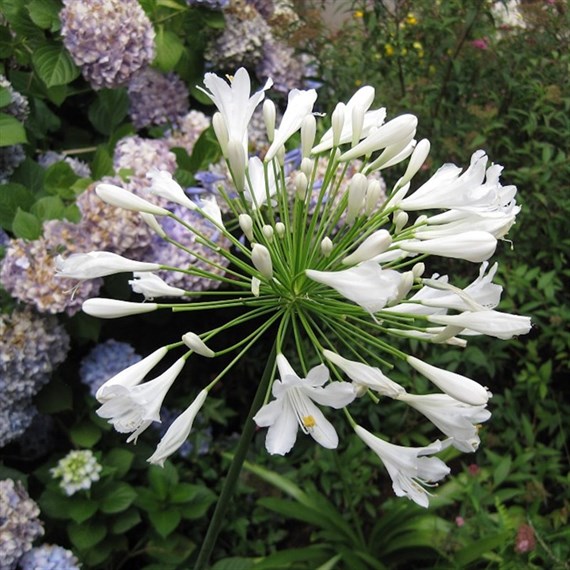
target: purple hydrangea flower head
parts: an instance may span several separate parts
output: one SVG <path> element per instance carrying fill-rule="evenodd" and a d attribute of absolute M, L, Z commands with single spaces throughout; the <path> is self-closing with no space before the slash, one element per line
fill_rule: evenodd
<path fill-rule="evenodd" d="M 28 308 L 17 309 L 10 314 L 0 314 L 0 447 L 19 437 L 30 425 L 36 412 L 30 400 L 48 381 L 55 368 L 65 360 L 69 347 L 69 337 L 55 317 L 39 315 Z"/>
<path fill-rule="evenodd" d="M 2 555 L 0 559 L 0 570 L 14 570 L 19 559 L 32 548 L 33 541 L 44 534 L 42 523 L 38 517 L 40 513 L 39 507 L 29 496 L 21 482 L 5 479 L 0 482 L 0 551 Z"/>
<path fill-rule="evenodd" d="M 76 175 L 82 178 L 89 178 L 91 175 L 91 171 L 88 164 L 80 160 L 55 151 L 47 151 L 39 156 L 38 163 L 45 168 L 46 168 L 58 162 L 64 162 L 69 165 Z"/>
<path fill-rule="evenodd" d="M 179 76 L 174 73 L 164 74 L 152 68 L 148 68 L 134 75 L 128 86 L 128 92 L 130 103 L 129 114 L 134 124 L 138 129 L 154 125 L 161 125 L 169 123 L 178 124 L 179 120 L 189 111 L 189 104 L 188 100 L 189 94 L 186 86 Z"/>
<path fill-rule="evenodd" d="M 172 174 L 177 169 L 176 156 L 169 149 L 168 141 L 162 139 L 148 139 L 137 136 L 130 136 L 122 139 L 118 142 L 115 148 L 113 160 L 113 165 L 116 172 L 123 170 L 127 170 L 131 172 L 131 178 L 137 178 L 137 184 L 145 183 L 149 187 L 151 182 L 146 183 L 146 174 L 151 170 L 155 168 L 159 170 L 166 170 Z M 134 189 L 128 187 L 129 191 Z"/>
<path fill-rule="evenodd" d="M 69 550 L 57 545 L 44 544 L 38 547 L 33 548 L 22 557 L 19 564 L 21 570 L 78 570 L 82 567 L 76 556 Z"/>
<path fill-rule="evenodd" d="M 99 182 L 103 182 L 122 186 L 123 182 L 119 178 L 107 177 L 96 183 L 92 184 L 79 196 L 77 203 L 82 215 L 79 225 L 90 237 L 91 249 L 101 251 L 107 251 L 118 254 L 132 256 L 137 258 L 144 254 L 149 246 L 152 233 L 150 229 L 141 219 L 139 213 L 119 208 L 111 208 L 96 195 L 95 188 Z M 142 183 L 147 184 L 146 178 Z"/>
<path fill-rule="evenodd" d="M 175 129 L 169 132 L 167 138 L 167 143 L 170 148 L 179 147 L 184 148 L 190 156 L 193 151 L 195 143 L 203 132 L 210 127 L 211 122 L 210 118 L 200 111 L 192 110 L 180 119 Z"/>
<path fill-rule="evenodd" d="M 224 268 L 229 264 L 226 258 L 203 245 L 196 239 L 196 235 L 171 218 L 164 217 L 160 222 L 166 233 L 185 247 L 198 255 L 206 257 L 221 267 L 215 268 L 201 260 L 194 255 L 167 242 L 158 236 L 153 239 L 150 250 L 144 261 L 154 262 L 170 266 L 182 267 L 191 265 L 196 268 L 222 275 L 225 273 Z M 226 237 L 222 237 L 218 229 L 199 214 L 180 206 L 175 206 L 170 208 L 173 213 L 200 232 L 209 239 L 219 243 L 219 248 L 229 248 L 230 244 Z M 194 291 L 210 290 L 218 287 L 220 283 L 218 280 L 179 272 L 159 271 L 159 276 L 172 286 Z"/>
<path fill-rule="evenodd" d="M 55 277 L 55 258 L 58 253 L 63 255 L 92 249 L 92 242 L 89 235 L 81 224 L 74 224 L 58 220 L 50 220 L 44 224 L 44 236 L 37 240 L 30 241 L 15 239 L 10 242 L 0 269 L 0 280 L 7 291 L 15 298 L 36 308 L 39 312 L 53 314 L 65 312 L 71 316 L 78 311 L 86 298 L 96 295 L 102 283 L 101 279 L 86 280 L 78 285 L 77 280 Z"/>
<path fill-rule="evenodd" d="M 155 33 L 152 24 L 137 0 L 91 0 L 87 3 L 83 0 L 64 0 L 64 7 L 60 13 L 60 19 L 62 24 L 61 33 L 64 44 L 75 62 L 81 69 L 84 77 L 94 89 L 119 87 L 126 84 L 136 72 L 153 61 L 155 53 L 154 39 Z"/>
<path fill-rule="evenodd" d="M 264 43 L 263 57 L 256 67 L 256 74 L 262 80 L 269 77 L 273 79 L 273 89 L 283 94 L 287 94 L 294 87 L 302 84 L 305 73 L 304 66 L 300 58 L 296 57 L 293 49 L 280 40 L 270 39 Z"/>
<path fill-rule="evenodd" d="M 229 5 L 229 0 L 187 0 L 187 4 L 190 6 L 207 8 L 213 10 L 221 10 L 225 8 Z"/>
<path fill-rule="evenodd" d="M 13 145 L 4 147 L 0 147 L 0 184 L 6 183 L 19 165 L 25 160 L 26 156 L 22 144 Z"/>
<path fill-rule="evenodd" d="M 37 412 L 35 408 L 27 398 L 22 400 L 5 402 L 0 403 L 0 448 L 22 436 L 32 423 Z"/>
<path fill-rule="evenodd" d="M 222 33 L 210 43 L 205 54 L 205 58 L 212 68 L 220 70 L 233 71 L 245 63 L 249 66 L 254 66 L 260 61 L 263 55 L 263 46 L 271 34 L 270 27 L 253 6 L 249 5 L 243 0 L 234 0 L 224 12 L 226 25 Z"/>
<path fill-rule="evenodd" d="M 95 346 L 83 359 L 80 366 L 80 377 L 82 382 L 87 386 L 92 396 L 95 396 L 98 389 L 103 383 L 122 370 L 141 360 L 141 356 L 137 354 L 132 346 L 127 343 L 110 339 Z"/>
<path fill-rule="evenodd" d="M 27 98 L 15 90 L 8 79 L 0 73 L 0 87 L 5 88 L 9 93 L 12 101 L 6 106 L 2 108 L 2 112 L 10 115 L 22 122 L 26 121 L 29 115 L 29 103 Z"/>

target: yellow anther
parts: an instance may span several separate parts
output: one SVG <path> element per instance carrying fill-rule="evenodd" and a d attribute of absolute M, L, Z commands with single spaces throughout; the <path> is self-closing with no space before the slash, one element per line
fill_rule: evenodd
<path fill-rule="evenodd" d="M 313 416 L 309 415 L 310 416 L 304 416 L 303 419 L 303 423 L 306 428 L 311 428 L 315 427 L 316 423 L 316 422 Z"/>

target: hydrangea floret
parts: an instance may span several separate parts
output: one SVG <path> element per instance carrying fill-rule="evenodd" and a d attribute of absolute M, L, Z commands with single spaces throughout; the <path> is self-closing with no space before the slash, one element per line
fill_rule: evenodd
<path fill-rule="evenodd" d="M 248 157 L 246 144 L 250 119 L 256 107 L 261 106 L 272 81 L 253 93 L 248 73 L 242 68 L 227 80 L 207 73 L 204 91 L 219 109 L 212 121 L 234 184 L 230 192 L 221 187 L 217 198 L 201 203 L 182 199 L 184 192 L 171 177 L 153 176 L 153 192 L 161 192 L 213 225 L 229 244 L 226 248 L 169 209 L 156 207 L 123 189 L 102 185 L 97 194 L 110 204 L 140 212 L 147 220 L 168 217 L 194 234 L 201 245 L 219 253 L 228 263 L 223 266 L 195 252 L 209 267 L 160 265 L 159 270 L 196 275 L 216 281 L 224 288 L 203 301 L 195 290 L 174 291 L 154 280 L 153 303 L 97 298 L 84 302 L 83 311 L 96 317 L 113 318 L 161 310 L 180 312 L 242 308 L 242 314 L 207 332 L 191 331 L 110 379 L 96 394 L 102 405 L 98 412 L 132 441 L 160 417 L 161 405 L 189 359 L 234 355 L 228 366 L 206 385 L 196 383 L 197 397 L 171 426 L 148 461 L 161 464 L 184 443 L 209 392 L 225 378 L 245 353 L 267 337 L 274 343 L 247 426 L 267 427 L 266 446 L 270 454 L 289 453 L 301 433 L 332 450 L 340 444 L 335 424 L 345 418 L 358 437 L 380 458 L 392 479 L 394 492 L 426 507 L 430 499 L 428 490 L 450 472 L 436 453 L 449 446 L 472 452 L 479 446 L 478 425 L 489 418 L 487 386 L 464 376 L 435 366 L 410 353 L 417 343 L 441 344 L 457 351 L 477 334 L 506 339 L 529 332 L 530 318 L 497 311 L 502 288 L 491 282 L 498 267 L 487 262 L 518 214 L 515 186 L 503 186 L 498 179 L 502 168 L 489 162 L 483 150 L 475 153 L 467 170 L 446 164 L 419 188 L 414 179 L 429 154 L 429 141 L 416 141 L 417 117 L 407 114 L 387 119 L 386 109 L 371 109 L 375 94 L 371 86 L 362 87 L 348 102 L 338 104 L 329 119 L 313 113 L 316 91 L 292 89 L 283 117 L 277 126 L 271 103 L 263 102 L 268 134 L 267 153 L 262 157 Z M 407 449 L 393 444 L 361 427 L 348 409 L 356 397 L 367 397 L 372 405 L 396 399 L 433 423 L 442 436 L 428 446 Z M 59 260 L 59 271 L 80 279 L 134 269 L 131 261 L 85 253 L 83 262 L 77 257 Z M 439 257 L 476 263 L 476 280 L 462 289 L 450 276 L 426 273 Z M 382 200 L 377 173 L 392 166 L 401 176 Z M 302 158 L 300 169 L 292 172 L 284 168 L 285 149 L 300 143 Z M 171 352 L 179 355 L 166 371 L 145 381 L 145 377 Z M 414 378 L 425 378 L 437 388 L 434 394 L 416 393 Z M 257 324 L 246 336 L 226 333 L 249 320 Z M 156 273 L 147 266 L 131 284 L 136 292 L 146 275 Z M 393 379 L 396 365 L 410 378 L 403 386 Z M 323 160 L 327 166 L 317 188 L 314 183 Z M 322 121 L 331 125 L 317 141 Z M 230 336 L 239 339 L 232 345 L 220 343 Z"/>
<path fill-rule="evenodd" d="M 93 482 L 99 481 L 102 467 L 91 450 L 73 450 L 60 460 L 54 468 L 50 469 L 50 473 L 54 479 L 60 479 L 60 486 L 67 496 L 71 496 L 81 490 L 86 490 L 90 489 Z"/>

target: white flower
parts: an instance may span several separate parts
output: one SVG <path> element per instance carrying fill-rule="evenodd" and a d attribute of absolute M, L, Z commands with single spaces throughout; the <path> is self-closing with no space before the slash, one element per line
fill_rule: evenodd
<path fill-rule="evenodd" d="M 516 193 L 516 187 L 512 186 L 503 187 L 499 182 L 499 176 L 502 170 L 501 165 L 493 165 L 486 170 L 487 157 L 484 151 L 479 150 L 473 154 L 469 168 L 462 175 L 460 167 L 450 164 L 445 165 L 438 170 L 431 179 L 418 189 L 410 196 L 399 202 L 398 207 L 406 211 L 440 208 L 473 211 L 487 211 L 508 209 L 518 214 L 518 209 L 514 208 L 514 197 Z"/>
<path fill-rule="evenodd" d="M 192 332 L 188 332 L 182 336 L 182 340 L 185 344 L 189 348 L 198 354 L 206 357 L 211 358 L 215 356 L 215 352 L 210 349 L 200 338 L 199 336 Z"/>
<path fill-rule="evenodd" d="M 333 288 L 346 298 L 361 306 L 370 313 L 374 313 L 384 308 L 389 302 L 397 297 L 398 289 L 401 279 L 401 274 L 394 270 L 383 270 L 377 262 L 369 261 L 349 269 L 338 271 L 319 271 L 307 269 L 305 272 L 308 277 L 313 280 Z"/>
<path fill-rule="evenodd" d="M 229 78 L 229 84 L 223 79 L 212 73 L 205 73 L 204 84 L 209 91 L 197 87 L 210 97 L 220 112 L 224 122 L 229 140 L 235 140 L 243 144 L 244 150 L 247 155 L 247 128 L 256 107 L 265 98 L 265 91 L 271 87 L 272 82 L 269 78 L 263 88 L 255 93 L 250 98 L 251 84 L 249 74 L 244 68 L 239 68 L 233 77 Z"/>
<path fill-rule="evenodd" d="M 273 274 L 272 262 L 269 250 L 265 246 L 261 244 L 255 243 L 252 248 L 252 262 L 256 269 L 267 279 L 271 279 Z"/>
<path fill-rule="evenodd" d="M 325 349 L 322 354 L 331 362 L 344 371 L 347 375 L 355 384 L 369 388 L 377 392 L 382 395 L 392 398 L 396 398 L 405 393 L 405 389 L 382 373 L 378 368 L 370 366 L 360 362 L 349 360 L 329 350 Z"/>
<path fill-rule="evenodd" d="M 444 392 L 457 400 L 474 406 L 485 405 L 492 394 L 484 387 L 478 383 L 462 375 L 443 369 L 433 366 L 412 356 L 407 356 L 407 362 Z"/>
<path fill-rule="evenodd" d="M 114 253 L 102 251 L 94 251 L 85 254 L 81 253 L 72 254 L 65 259 L 60 254 L 56 257 L 55 264 L 58 277 L 77 279 L 89 279 L 106 276 L 122 272 L 141 271 L 141 272 L 158 270 L 161 266 L 156 263 L 148 263 L 130 260 Z"/>
<path fill-rule="evenodd" d="M 217 202 L 216 197 L 212 195 L 208 197 L 202 197 L 199 206 L 204 214 L 208 217 L 211 222 L 216 225 L 220 229 L 224 231 L 225 227 L 223 223 L 221 210 Z"/>
<path fill-rule="evenodd" d="M 517 315 L 513 315 L 492 310 L 473 311 L 467 311 L 457 315 L 433 315 L 428 317 L 429 321 L 439 324 L 468 329 L 479 333 L 506 340 L 529 332 L 531 327 L 531 321 L 530 317 Z"/>
<path fill-rule="evenodd" d="M 106 391 L 106 400 L 97 411 L 98 416 L 107 419 L 119 433 L 131 433 L 126 442 L 135 441 L 142 432 L 154 421 L 160 421 L 160 409 L 165 396 L 185 364 L 185 358 L 180 358 L 162 374 L 154 379 L 144 383 L 130 387 L 119 384 L 109 385 Z"/>
<path fill-rule="evenodd" d="M 82 309 L 85 313 L 98 318 L 116 318 L 138 314 L 142 314 L 156 310 L 159 306 L 155 303 L 139 303 L 103 298 L 92 298 L 83 302 Z"/>
<path fill-rule="evenodd" d="M 99 388 L 96 393 L 96 399 L 101 403 L 108 401 L 112 396 L 112 392 L 111 387 L 117 385 L 123 386 L 125 388 L 130 388 L 141 383 L 146 375 L 163 359 L 169 350 L 165 347 L 161 347 L 143 359 L 128 367 L 109 379 L 102 385 Z"/>
<path fill-rule="evenodd" d="M 186 207 L 192 210 L 196 209 L 197 205 L 193 201 L 189 199 L 180 185 L 173 179 L 172 174 L 167 171 L 159 170 L 155 168 L 147 174 L 147 178 L 151 179 L 152 183 L 150 190 L 152 194 L 159 196 L 170 201 Z"/>
<path fill-rule="evenodd" d="M 322 364 L 310 370 L 306 379 L 301 379 L 294 371 L 287 360 L 282 354 L 277 354 L 277 363 L 281 379 L 274 382 L 272 390 L 275 400 L 263 406 L 253 418 L 259 427 L 269 427 L 266 438 L 266 448 L 270 454 L 284 455 L 291 450 L 295 443 L 299 427 L 305 434 L 310 434 L 320 445 L 334 450 L 338 444 L 338 436 L 333 426 L 325 417 L 315 403 L 339 409 L 349 404 L 356 397 L 352 384 L 337 382 L 332 382 L 324 387 L 329 378 L 329 370 Z"/>
<path fill-rule="evenodd" d="M 98 463 L 97 459 L 91 450 L 73 450 L 60 460 L 55 468 L 50 469 L 50 473 L 54 479 L 61 479 L 60 486 L 64 491 L 67 496 L 71 496 L 80 490 L 87 490 L 91 488 L 92 484 L 100 479 L 100 474 L 102 470 L 102 466 Z"/>
<path fill-rule="evenodd" d="M 311 113 L 318 94 L 314 89 L 304 91 L 302 90 L 294 89 L 289 92 L 287 108 L 284 113 L 279 127 L 275 132 L 274 139 L 267 152 L 264 160 L 267 162 L 271 160 L 290 137 L 300 129 L 306 116 Z"/>
<path fill-rule="evenodd" d="M 392 145 L 408 141 L 404 144 L 411 142 L 414 136 L 418 122 L 416 117 L 410 114 L 406 114 L 395 118 L 375 130 L 372 130 L 368 136 L 358 144 L 340 156 L 340 161 L 348 161 Z"/>
<path fill-rule="evenodd" d="M 473 262 L 481 262 L 486 260 L 494 254 L 498 240 L 491 234 L 487 232 L 475 230 L 457 234 L 451 234 L 444 237 L 436 237 L 432 239 L 418 240 L 406 240 L 397 242 L 397 246 L 405 251 L 415 253 L 426 253 L 432 255 L 438 255 L 444 257 L 462 259 Z"/>
<path fill-rule="evenodd" d="M 134 292 L 144 295 L 145 300 L 152 300 L 158 297 L 180 297 L 185 295 L 186 291 L 180 288 L 170 286 L 162 279 L 158 275 L 151 273 L 140 273 L 136 272 L 133 274 L 134 280 L 129 280 L 129 284 Z"/>
<path fill-rule="evenodd" d="M 251 204 L 252 210 L 255 210 L 267 202 L 268 197 L 272 197 L 277 191 L 275 176 L 275 172 L 273 168 L 269 168 L 267 174 L 267 185 L 265 178 L 265 172 L 263 162 L 256 156 L 249 159 L 248 170 L 248 175 L 246 178 L 246 184 L 245 197 Z"/>
<path fill-rule="evenodd" d="M 462 290 L 448 283 L 448 277 L 435 275 L 430 279 L 423 279 L 422 282 L 424 286 L 409 298 L 408 302 L 384 309 L 390 312 L 422 314 L 428 315 L 444 313 L 448 309 L 462 311 L 470 309 L 491 309 L 498 305 L 502 292 L 502 286 L 491 282 L 498 268 L 497 262 L 492 266 L 487 274 L 488 263 L 484 262 L 481 266 L 479 275 L 472 283 Z"/>
<path fill-rule="evenodd" d="M 164 208 L 155 205 L 129 191 L 112 184 L 102 183 L 97 185 L 95 190 L 100 199 L 113 206 L 128 210 L 147 213 L 154 215 L 169 215 L 170 212 Z"/>
<path fill-rule="evenodd" d="M 425 456 L 440 452 L 447 444 L 436 441 L 429 446 L 418 448 L 408 448 L 389 443 L 375 436 L 357 424 L 354 428 L 356 433 L 369 448 L 376 453 L 385 466 L 392 480 L 394 493 L 400 497 L 405 496 L 426 509 L 429 504 L 428 493 L 422 485 L 436 483 L 449 474 L 450 470 L 445 463 L 438 458 Z"/>
<path fill-rule="evenodd" d="M 363 112 L 362 125 L 358 134 L 358 139 L 368 136 L 372 129 L 380 127 L 384 121 L 386 114 L 386 109 L 384 108 L 372 111 L 367 111 L 374 100 L 374 88 L 370 86 L 363 86 L 356 92 L 346 104 L 344 113 L 345 117 L 340 135 L 339 144 L 344 144 L 353 142 L 354 130 L 358 130 L 357 122 Z M 329 150 L 333 147 L 333 129 L 329 128 L 323 135 L 318 145 L 312 149 L 312 154 L 317 154 Z"/>
<path fill-rule="evenodd" d="M 197 414 L 200 410 L 209 392 L 204 388 L 198 395 L 189 407 L 180 415 L 176 418 L 160 441 L 155 451 L 147 461 L 152 464 L 164 465 L 164 461 L 181 447 L 188 437 Z"/>
<path fill-rule="evenodd" d="M 459 401 L 446 394 L 413 395 L 408 393 L 403 393 L 398 398 L 417 410 L 425 416 L 439 429 L 446 435 L 452 439 L 452 445 L 463 452 L 473 452 L 477 450 L 480 442 L 477 425 L 488 420 L 492 414 L 483 405 L 475 406 Z"/>
<path fill-rule="evenodd" d="M 387 230 L 382 229 L 376 231 L 366 238 L 354 252 L 342 260 L 342 264 L 352 265 L 367 261 L 386 251 L 391 244 L 392 238 Z"/>

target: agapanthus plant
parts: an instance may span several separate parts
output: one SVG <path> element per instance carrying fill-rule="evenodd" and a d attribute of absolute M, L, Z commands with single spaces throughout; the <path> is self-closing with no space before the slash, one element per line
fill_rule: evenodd
<path fill-rule="evenodd" d="M 167 172 L 151 171 L 152 186 L 148 200 L 113 185 L 103 184 L 96 189 L 100 198 L 114 206 L 137 211 L 162 238 L 182 248 L 155 219 L 165 215 L 193 233 L 201 249 L 190 252 L 207 265 L 178 267 L 129 260 L 107 252 L 80 253 L 58 261 L 60 276 L 83 279 L 133 271 L 132 290 L 145 296 L 144 303 L 95 298 L 83 303 L 84 312 L 104 319 L 162 310 L 181 312 L 241 308 L 243 312 L 224 325 L 200 334 L 191 331 L 108 380 L 96 394 L 102 405 L 97 412 L 133 441 L 153 422 L 160 421 L 161 404 L 189 358 L 236 354 L 230 364 L 205 386 L 197 381 L 198 396 L 167 431 L 148 461 L 161 464 L 184 443 L 208 394 L 251 347 L 267 337 L 274 343 L 228 480 L 234 479 L 255 424 L 267 429 L 266 446 L 270 454 L 287 454 L 301 434 L 309 435 L 320 445 L 333 450 L 340 443 L 335 425 L 346 419 L 358 437 L 380 457 L 390 475 L 395 493 L 427 507 L 429 494 L 424 486 L 432 486 L 450 473 L 447 465 L 433 454 L 451 445 L 463 451 L 474 451 L 479 444 L 478 425 L 491 416 L 486 407 L 491 394 L 485 386 L 458 373 L 438 368 L 401 349 L 402 339 L 462 348 L 476 334 L 506 339 L 529 332 L 531 319 L 496 310 L 503 289 L 492 281 L 498 266 L 487 262 L 514 221 L 519 209 L 515 202 L 516 187 L 500 184 L 501 166 L 489 164 L 485 152 L 477 151 L 466 170 L 449 164 L 439 169 L 428 182 L 418 187 L 413 180 L 429 154 L 428 140 L 415 141 L 417 118 L 408 114 L 386 120 L 386 109 L 371 109 L 375 94 L 372 86 L 361 87 L 347 103 L 339 103 L 330 116 L 330 127 L 316 140 L 319 124 L 329 120 L 313 113 L 316 91 L 293 89 L 279 126 L 275 125 L 275 105 L 267 98 L 263 104 L 268 141 L 265 157 L 248 157 L 248 123 L 272 82 L 252 94 L 248 73 L 241 68 L 228 81 L 208 72 L 204 91 L 218 108 L 212 123 L 233 180 L 234 189 L 219 188 L 225 216 L 215 198 L 192 201 Z M 407 448 L 391 443 L 360 426 L 348 407 L 356 397 L 367 397 L 372 405 L 391 399 L 406 403 L 433 423 L 442 435 L 426 447 Z M 426 265 L 436 256 L 476 263 L 473 282 L 462 289 L 447 275 L 427 274 Z M 205 300 L 196 299 L 201 293 L 167 285 L 156 272 L 177 271 L 217 281 L 223 287 Z M 224 236 L 229 248 L 157 201 L 156 196 L 191 210 Z M 377 174 L 392 165 L 401 170 L 401 176 L 385 197 Z M 230 329 L 253 319 L 259 326 L 231 346 L 224 345 Z M 284 170 L 284 150 L 300 142 L 302 161 L 297 171 Z M 178 353 L 178 359 L 163 373 L 145 382 L 145 378 L 168 353 Z M 413 376 L 420 374 L 435 386 L 434 394 L 414 394 Z M 408 371 L 410 382 L 401 386 L 390 377 L 396 363 Z M 205 247 L 228 261 L 222 265 L 203 253 Z M 324 160 L 325 177 L 316 182 Z M 219 521 L 223 506 L 213 516 Z"/>

